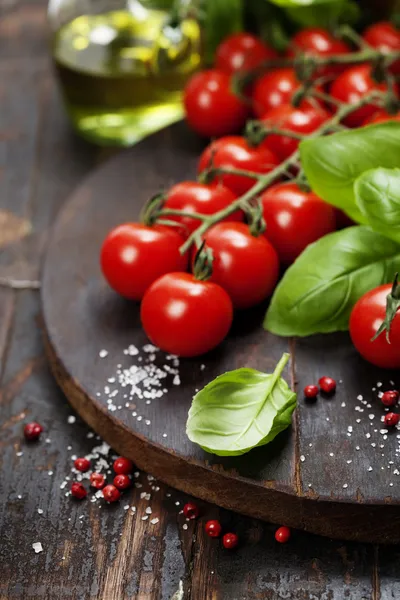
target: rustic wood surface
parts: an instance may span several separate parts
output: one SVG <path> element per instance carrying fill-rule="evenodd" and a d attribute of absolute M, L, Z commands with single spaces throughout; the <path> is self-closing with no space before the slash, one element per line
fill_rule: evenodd
<path fill-rule="evenodd" d="M 338 538 L 375 542 L 400 542 L 400 474 L 397 468 L 398 432 L 384 430 L 381 419 L 385 414 L 377 392 L 388 387 L 397 374 L 373 368 L 360 359 L 347 334 L 298 340 L 280 338 L 263 331 L 262 324 L 265 308 L 239 313 L 230 335 L 216 350 L 197 359 L 180 360 L 174 373 L 162 379 L 161 389 L 168 392 L 149 400 L 137 394 L 129 395 L 130 385 L 120 385 L 117 375 L 119 365 L 128 372 L 125 379 L 131 379 L 128 368 L 141 369 L 151 353 L 141 351 L 133 356 L 122 354 L 133 343 L 136 352 L 149 343 L 140 325 L 139 304 L 124 301 L 108 287 L 100 271 L 98 256 L 102 241 L 112 226 L 138 218 L 144 203 L 172 182 L 195 177 L 199 143 L 183 122 L 147 138 L 130 150 L 120 154 L 93 172 L 66 202 L 53 229 L 44 264 L 42 297 L 50 363 L 63 390 L 79 414 L 115 449 L 172 486 L 222 506 L 255 517 Z M 300 390 L 310 381 L 314 382 L 327 372 L 338 381 L 338 389 L 333 398 L 320 398 L 315 404 L 305 403 L 300 395 L 293 428 L 269 444 L 241 457 L 221 458 L 206 453 L 188 439 L 185 433 L 187 415 L 193 394 L 221 373 L 243 366 L 271 372 L 284 351 L 291 353 L 291 361 L 285 373 L 293 388 Z M 154 355 L 154 365 L 163 372 L 174 364 L 161 352 Z M 157 392 L 157 381 L 150 386 L 150 392 Z M 103 359 L 100 352 L 105 349 L 109 353 Z"/>
<path fill-rule="evenodd" d="M 175 502 L 184 503 L 185 496 L 161 485 L 151 501 L 153 512 L 161 520 L 154 527 L 117 506 L 105 508 L 97 504 L 79 504 L 64 496 L 60 486 L 70 472 L 72 454 L 83 455 L 93 449 L 93 439 L 86 437 L 91 432 L 79 419 L 71 425 L 67 420 L 73 413 L 55 384 L 46 363 L 42 341 L 40 305 L 37 290 L 16 291 L 3 286 L 0 290 L 0 447 L 0 599 L 116 600 L 127 599 L 162 600 L 183 598 L 193 600 L 281 600 L 392 600 L 400 597 L 400 548 L 340 542 L 304 533 L 294 534 L 291 543 L 280 547 L 272 539 L 275 527 L 202 503 L 202 512 L 208 518 L 219 517 L 226 527 L 237 530 L 244 541 L 237 553 L 229 554 L 204 535 L 201 524 L 192 524 L 185 530 Z M 64 201 L 83 177 L 101 158 L 101 154 L 71 136 L 46 58 L 44 1 L 0 0 L 0 248 L 0 277 L 35 280 L 39 277 L 42 250 L 48 238 L 49 227 Z M 36 417 L 45 425 L 46 433 L 38 445 L 25 445 L 21 435 L 22 422 Z M 141 499 L 139 488 L 127 496 L 141 515 L 150 502 Z M 42 542 L 43 552 L 36 555 L 31 547 L 34 542 Z M 148 490 L 146 475 L 141 475 L 144 487 Z"/>

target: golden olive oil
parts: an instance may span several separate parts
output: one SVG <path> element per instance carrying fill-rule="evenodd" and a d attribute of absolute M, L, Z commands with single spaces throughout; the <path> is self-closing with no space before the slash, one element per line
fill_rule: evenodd
<path fill-rule="evenodd" d="M 168 15 L 165 11 L 142 9 L 136 14 L 127 10 L 114 11 L 103 14 L 79 16 L 59 29 L 53 38 L 53 56 L 69 115 L 76 130 L 87 139 L 104 145 L 130 145 L 150 133 L 183 117 L 182 100 L 182 91 L 186 81 L 200 65 L 200 31 L 197 21 L 188 18 L 180 22 L 179 26 L 168 25 Z"/>

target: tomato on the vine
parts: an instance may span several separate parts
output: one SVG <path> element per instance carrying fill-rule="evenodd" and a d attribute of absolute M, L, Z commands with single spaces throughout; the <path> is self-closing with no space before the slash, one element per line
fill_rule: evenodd
<path fill-rule="evenodd" d="M 251 234 L 248 226 L 243 223 L 218 223 L 207 231 L 204 237 L 207 246 L 212 249 L 214 258 L 212 266 L 212 275 L 210 280 L 220 285 L 230 295 L 234 308 L 242 309 L 251 307 L 259 303 L 272 294 L 277 282 L 279 274 L 279 259 L 276 251 L 269 241 L 262 235 L 256 237 Z"/>
<path fill-rule="evenodd" d="M 384 368 L 396 369 L 400 368 L 400 313 L 396 314 L 392 322 L 390 333 L 390 343 L 387 342 L 385 332 L 381 333 L 373 342 L 372 339 L 385 319 L 386 309 L 386 300 L 388 295 L 392 289 L 392 284 L 384 284 L 368 292 L 357 301 L 352 311 L 349 325 L 351 338 L 354 345 L 360 354 L 369 362 L 379 367 Z"/>
<path fill-rule="evenodd" d="M 242 129 L 250 110 L 243 101 L 235 95 L 231 89 L 231 77 L 224 72 L 211 69 L 194 74 L 187 84 L 184 91 L 184 103 L 188 124 L 200 135 L 206 137 L 217 137 L 234 133 Z"/>
<path fill-rule="evenodd" d="M 395 114 L 390 114 L 384 109 L 380 109 L 366 119 L 363 123 L 364 127 L 366 125 L 377 124 L 389 121 L 400 121 L 400 112 Z"/>
<path fill-rule="evenodd" d="M 256 68 L 265 61 L 277 58 L 277 52 L 267 45 L 260 39 L 252 34 L 244 32 L 240 32 L 227 37 L 221 42 L 216 51 L 215 62 L 216 68 L 230 75 L 240 71 L 249 71 Z"/>
<path fill-rule="evenodd" d="M 363 35 L 364 40 L 372 47 L 384 53 L 394 52 L 400 50 L 400 32 L 391 22 L 383 21 L 372 25 L 366 29 Z M 400 74 L 400 59 L 390 65 L 391 72 L 395 74 Z"/>
<path fill-rule="evenodd" d="M 203 152 L 200 158 L 197 172 L 201 173 L 210 166 L 211 162 L 216 167 L 232 168 L 241 169 L 254 172 L 258 174 L 265 174 L 271 171 L 279 164 L 279 160 L 271 150 L 264 146 L 251 146 L 243 137 L 237 136 L 227 136 L 212 142 Z M 224 185 L 228 187 L 235 195 L 240 196 L 249 190 L 255 184 L 255 179 L 246 176 L 230 174 L 224 174 L 219 177 Z"/>
<path fill-rule="evenodd" d="M 252 95 L 253 109 L 257 117 L 261 118 L 268 110 L 291 102 L 293 95 L 301 86 L 301 82 L 297 78 L 294 68 L 281 68 L 273 71 L 269 72 L 261 77 L 255 82 Z M 314 106 L 318 101 L 303 100 L 301 106 Z M 317 90 L 322 91 L 318 85 Z"/>
<path fill-rule="evenodd" d="M 265 125 L 281 129 L 290 131 L 297 134 L 306 135 L 313 132 L 330 118 L 330 114 L 320 106 L 296 108 L 289 104 L 285 104 L 269 110 L 262 116 L 262 121 Z M 299 144 L 299 140 L 288 136 L 277 134 L 269 134 L 262 143 L 261 147 L 267 147 L 282 161 L 291 155 L 297 148 Z"/>
<path fill-rule="evenodd" d="M 163 207 L 166 210 L 170 209 L 177 210 L 205 215 L 211 215 L 229 206 L 236 198 L 230 189 L 217 180 L 208 184 L 193 181 L 186 181 L 178 183 L 170 189 Z M 188 235 L 201 225 L 201 221 L 192 217 L 180 215 L 167 215 L 167 219 L 182 224 L 183 228 L 179 228 L 179 232 L 184 236 Z M 243 221 L 243 213 L 240 211 L 236 211 L 224 219 L 228 221 Z"/>
<path fill-rule="evenodd" d="M 275 248 L 282 263 L 291 264 L 307 246 L 325 235 L 334 231 L 336 227 L 335 209 L 319 198 L 315 193 L 304 191 L 295 183 L 283 183 L 272 187 L 266 190 L 261 197 L 264 218 L 267 226 L 265 235 Z"/>
<path fill-rule="evenodd" d="M 169 272 L 187 269 L 188 255 L 181 256 L 179 249 L 185 241 L 180 234 L 171 228 L 155 225 L 151 227 L 138 223 L 127 223 L 114 228 L 107 236 L 102 244 L 100 259 L 103 274 L 110 286 L 121 295 L 127 298 L 140 301 L 148 287 L 161 276 Z"/>
<path fill-rule="evenodd" d="M 368 64 L 362 64 L 348 69 L 338 76 L 331 86 L 330 93 L 335 99 L 345 103 L 353 104 L 358 102 L 366 95 L 374 91 L 387 91 L 388 87 L 386 83 L 379 83 L 374 80 L 372 76 L 372 66 Z M 376 106 L 373 104 L 367 104 L 354 111 L 344 119 L 344 123 L 350 127 L 357 127 L 363 124 L 364 121 L 376 111 Z"/>
<path fill-rule="evenodd" d="M 223 341 L 229 330 L 232 322 L 233 312 L 232 302 L 224 289 L 215 283 L 196 279 L 193 275 L 186 273 L 170 273 L 160 278 L 150 286 L 143 299 L 141 306 L 141 319 L 144 330 L 152 343 L 166 352 L 185 357 L 198 356 L 211 350 Z"/>
<path fill-rule="evenodd" d="M 314 27 L 310 27 L 301 30 L 292 38 L 286 56 L 293 57 L 300 53 L 317 56 L 324 58 L 328 58 L 333 55 L 340 55 L 349 53 L 351 51 L 349 46 L 342 41 L 336 38 L 329 32 L 322 28 Z M 331 66 L 322 67 L 317 70 L 315 76 L 325 76 L 336 75 L 344 70 L 343 65 L 329 65 Z"/>

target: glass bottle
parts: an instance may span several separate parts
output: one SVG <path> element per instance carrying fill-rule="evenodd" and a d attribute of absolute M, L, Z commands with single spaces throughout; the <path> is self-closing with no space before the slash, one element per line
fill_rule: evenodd
<path fill-rule="evenodd" d="M 182 91 L 185 83 L 192 73 L 201 66 L 201 32 L 196 20 L 191 14 L 191 0 L 97 0 L 50 0 L 48 13 L 52 36 L 51 41 L 52 55 L 68 114 L 75 129 L 88 140 L 103 145 L 131 145 L 146 135 L 182 118 Z"/>

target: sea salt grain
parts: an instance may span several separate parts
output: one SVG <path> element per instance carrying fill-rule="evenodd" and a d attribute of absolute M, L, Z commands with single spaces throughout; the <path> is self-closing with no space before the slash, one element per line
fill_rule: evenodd
<path fill-rule="evenodd" d="M 74 424 L 76 421 L 76 417 L 74 415 L 70 415 L 69 417 L 68 415 L 67 422 L 70 424 Z"/>
<path fill-rule="evenodd" d="M 36 542 L 32 544 L 32 548 L 33 548 L 36 554 L 42 552 L 43 550 L 42 544 L 40 542 Z"/>
<path fill-rule="evenodd" d="M 159 522 L 159 518 L 154 518 L 150 520 L 150 523 L 154 525 L 158 523 Z"/>
<path fill-rule="evenodd" d="M 100 358 L 104 358 L 108 356 L 108 351 L 104 349 L 103 349 L 99 352 L 99 356 Z"/>

